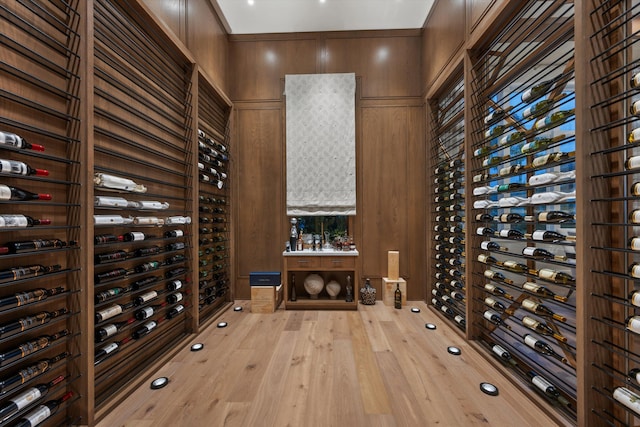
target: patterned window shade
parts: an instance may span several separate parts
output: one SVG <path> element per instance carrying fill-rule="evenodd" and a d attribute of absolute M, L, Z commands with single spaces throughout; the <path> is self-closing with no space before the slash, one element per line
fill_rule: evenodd
<path fill-rule="evenodd" d="M 286 112 L 287 216 L 344 215 L 356 215 L 355 116 L 355 73 L 339 74 L 285 75 Z"/>

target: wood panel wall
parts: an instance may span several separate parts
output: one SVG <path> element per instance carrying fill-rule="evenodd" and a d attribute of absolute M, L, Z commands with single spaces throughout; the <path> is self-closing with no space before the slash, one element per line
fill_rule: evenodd
<path fill-rule="evenodd" d="M 421 32 L 417 30 L 230 36 L 229 69 L 234 71 L 230 87 L 230 96 L 235 106 L 233 135 L 237 144 L 238 180 L 235 193 L 237 210 L 236 257 L 237 261 L 236 298 L 250 298 L 248 279 L 250 272 L 264 270 L 281 271 L 283 247 L 290 227 L 285 211 L 285 121 L 283 91 L 285 74 L 355 72 L 357 77 L 356 123 L 358 183 L 358 213 L 353 222 L 354 236 L 360 252 L 361 278 L 369 277 L 380 290 L 381 280 L 387 273 L 386 251 L 392 249 L 401 250 L 401 274 L 408 279 L 408 299 L 424 299 L 424 241 L 415 237 L 424 235 L 425 222 L 424 199 L 424 111 L 421 99 L 422 87 L 420 54 Z"/>
<path fill-rule="evenodd" d="M 228 93 L 228 48 L 227 33 L 210 0 L 142 0 L 145 4 L 178 38 L 189 50 L 196 59 L 198 64 L 210 78 L 223 92 Z"/>

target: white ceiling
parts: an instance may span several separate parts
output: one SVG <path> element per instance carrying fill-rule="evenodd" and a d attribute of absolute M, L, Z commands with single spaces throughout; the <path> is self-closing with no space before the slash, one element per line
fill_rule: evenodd
<path fill-rule="evenodd" d="M 232 34 L 246 34 L 364 30 L 401 29 L 413 29 L 422 27 L 434 0 L 213 0 L 218 6 L 226 21 L 227 30 Z"/>

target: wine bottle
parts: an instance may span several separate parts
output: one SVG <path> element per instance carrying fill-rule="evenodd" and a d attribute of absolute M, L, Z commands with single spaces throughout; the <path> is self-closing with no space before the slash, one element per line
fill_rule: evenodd
<path fill-rule="evenodd" d="M 526 334 L 523 336 L 523 340 L 526 345 L 533 349 L 537 352 L 541 354 L 553 357 L 563 363 L 568 363 L 566 358 L 565 358 L 560 355 L 546 342 L 537 338 L 530 334 Z"/>
<path fill-rule="evenodd" d="M 394 293 L 394 308 L 397 309 L 401 309 L 402 307 L 402 293 L 400 289 L 399 288 L 399 283 L 395 284 L 397 285 L 396 289 Z"/>
<path fill-rule="evenodd" d="M 492 349 L 493 353 L 497 355 L 500 359 L 516 367 L 517 363 L 513 358 L 509 352 L 501 346 L 497 344 L 496 344 L 492 346 Z"/>
<path fill-rule="evenodd" d="M 133 335 L 132 335 L 134 339 L 139 339 L 149 334 L 152 330 L 156 328 L 158 324 L 158 322 L 154 321 L 151 321 L 147 322 L 135 331 L 134 331 Z"/>
<path fill-rule="evenodd" d="M 476 231 L 477 236 L 478 235 L 487 236 L 493 236 L 497 233 L 492 228 L 486 227 L 478 227 Z"/>
<path fill-rule="evenodd" d="M 524 221 L 524 217 L 520 214 L 516 213 L 502 213 L 498 218 L 498 220 L 502 223 L 518 223 Z"/>
<path fill-rule="evenodd" d="M 133 302 L 125 304 L 114 304 L 107 307 L 103 309 L 96 311 L 95 316 L 95 323 L 99 323 L 114 317 L 122 313 L 126 310 L 134 306 Z"/>
<path fill-rule="evenodd" d="M 632 368 L 628 373 L 628 377 L 633 380 L 638 384 L 640 384 L 640 369 L 638 368 Z"/>
<path fill-rule="evenodd" d="M 37 219 L 30 216 L 19 214 L 6 214 L 4 215 L 0 215 L 0 228 L 11 228 L 32 227 L 38 225 L 50 225 L 52 220 L 46 219 Z"/>
<path fill-rule="evenodd" d="M 640 209 L 636 209 L 631 212 L 629 216 L 629 222 L 633 224 L 640 224 Z"/>
<path fill-rule="evenodd" d="M 44 146 L 37 144 L 33 144 L 28 142 L 23 138 L 16 134 L 8 132 L 0 131 L 0 145 L 7 146 L 20 149 L 26 149 L 43 152 L 45 150 Z"/>
<path fill-rule="evenodd" d="M 167 319 L 171 319 L 176 317 L 181 313 L 183 312 L 185 308 L 182 304 L 179 304 L 175 306 L 170 308 L 167 313 L 166 316 Z"/>
<path fill-rule="evenodd" d="M 522 274 L 529 273 L 529 269 L 527 265 L 511 260 L 505 260 L 501 265 L 503 268 L 509 271 Z"/>
<path fill-rule="evenodd" d="M 521 99 L 523 103 L 529 103 L 534 101 L 540 98 L 550 91 L 555 81 L 553 80 L 548 80 L 536 84 L 521 94 Z"/>
<path fill-rule="evenodd" d="M 537 271 L 537 276 L 542 279 L 558 284 L 568 285 L 575 284 L 575 278 L 570 275 L 570 274 L 560 271 L 553 270 L 548 268 L 543 268 Z"/>
<path fill-rule="evenodd" d="M 558 301 L 563 302 L 567 302 L 567 297 L 562 296 L 556 294 L 549 289 L 545 287 L 532 282 L 525 282 L 522 286 L 524 290 L 535 294 L 543 297 L 552 298 Z"/>
<path fill-rule="evenodd" d="M 511 330 L 511 327 L 502 320 L 499 313 L 493 310 L 489 309 L 490 310 L 486 310 L 483 314 L 483 317 L 490 322 L 498 326 L 502 326 L 510 330 Z"/>
<path fill-rule="evenodd" d="M 513 229 L 502 229 L 504 230 L 500 230 L 499 235 L 500 237 L 514 240 L 520 240 L 525 238 L 523 237 L 525 237 L 523 233 L 517 230 Z"/>
<path fill-rule="evenodd" d="M 167 231 L 164 233 L 164 237 L 168 238 L 175 237 L 180 237 L 184 236 L 184 234 L 183 230 L 178 229 L 174 230 Z"/>
<path fill-rule="evenodd" d="M 510 159 L 510 155 L 506 154 L 508 155 L 501 156 L 497 156 L 487 157 L 484 161 L 483 159 L 482 166 L 485 167 L 490 167 L 496 165 L 509 159 Z"/>
<path fill-rule="evenodd" d="M 481 214 L 477 214 L 475 218 L 477 222 L 488 222 L 493 220 L 493 217 L 490 215 L 486 213 L 479 213 Z"/>
<path fill-rule="evenodd" d="M 16 201 L 46 200 L 51 200 L 51 195 L 43 193 L 33 193 L 16 187 L 0 184 L 0 200 L 7 201 L 7 200 Z"/>
<path fill-rule="evenodd" d="M 116 251 L 99 254 L 95 254 L 94 259 L 95 264 L 105 264 L 118 261 L 125 260 L 133 255 L 123 250 L 118 250 Z"/>
<path fill-rule="evenodd" d="M 523 119 L 528 120 L 532 118 L 538 117 L 547 113 L 551 108 L 556 100 L 548 99 L 543 100 L 539 101 L 525 109 L 523 112 Z"/>
<path fill-rule="evenodd" d="M 640 334 L 640 316 L 630 316 L 625 319 L 626 329 L 637 334 Z"/>
<path fill-rule="evenodd" d="M 514 131 L 500 138 L 498 142 L 498 146 L 503 147 L 509 146 L 515 144 L 519 142 L 526 137 L 526 133 L 518 131 Z"/>
<path fill-rule="evenodd" d="M 151 301 L 157 298 L 158 296 L 158 292 L 154 290 L 153 290 L 146 292 L 135 297 L 133 301 L 136 306 L 139 306 Z"/>
<path fill-rule="evenodd" d="M 148 190 L 144 185 L 140 184 L 136 184 L 133 180 L 126 178 L 120 177 L 113 175 L 102 173 L 94 173 L 94 183 L 97 187 L 101 187 L 120 190 L 135 192 L 140 193 L 144 193 Z"/>
<path fill-rule="evenodd" d="M 133 241 L 141 241 L 146 239 L 148 237 L 142 232 L 128 232 L 123 235 L 123 240 L 128 242 Z"/>
<path fill-rule="evenodd" d="M 162 264 L 158 261 L 150 261 L 138 265 L 134 267 L 134 271 L 137 273 L 141 273 L 148 272 L 154 270 L 156 270 L 160 268 Z"/>
<path fill-rule="evenodd" d="M 464 327 L 466 326 L 466 320 L 464 316 L 460 315 L 456 315 L 454 318 L 454 321 L 461 326 Z"/>
<path fill-rule="evenodd" d="M 47 395 L 50 389 L 62 382 L 65 378 L 62 374 L 45 384 L 39 384 L 29 388 L 17 395 L 13 397 L 5 403 L 0 406 L 0 422 L 5 422 L 23 409 L 39 400 Z"/>
<path fill-rule="evenodd" d="M 4 297 L 0 297 L 0 310 L 6 310 L 10 308 L 22 306 L 47 299 L 48 297 L 60 294 L 65 291 L 64 287 L 58 287 L 54 288 L 48 289 L 41 288 L 23 292 L 19 292 L 13 295 Z"/>
<path fill-rule="evenodd" d="M 503 119 L 506 115 L 506 111 L 499 107 L 495 107 L 484 119 L 484 124 L 489 126 Z"/>
<path fill-rule="evenodd" d="M 458 301 L 463 302 L 466 300 L 465 297 L 465 295 L 458 291 L 451 291 L 449 295 Z"/>
<path fill-rule="evenodd" d="M 491 265 L 492 264 L 497 264 L 497 262 L 498 262 L 496 258 L 490 255 L 482 254 L 478 254 L 477 259 L 478 261 L 482 263 Z"/>
<path fill-rule="evenodd" d="M 489 251 L 506 251 L 509 249 L 500 246 L 497 242 L 491 241 L 482 241 L 480 247 L 481 249 Z"/>
<path fill-rule="evenodd" d="M 631 304 L 637 307 L 640 307 L 640 291 L 636 290 L 634 290 L 630 292 L 628 299 Z"/>
<path fill-rule="evenodd" d="M 127 270 L 123 268 L 118 268 L 104 272 L 97 273 L 95 276 L 95 284 L 99 284 L 118 279 L 130 274 L 130 270 Z"/>
<path fill-rule="evenodd" d="M 69 391 L 60 398 L 55 400 L 50 400 L 27 414 L 19 420 L 15 427 L 34 427 L 42 423 L 56 413 L 62 403 L 68 400 L 73 396 L 73 392 Z"/>
<path fill-rule="evenodd" d="M 486 283 L 484 286 L 485 291 L 486 291 L 495 295 L 497 295 L 510 300 L 514 300 L 513 296 L 507 293 L 501 288 L 490 283 Z"/>
<path fill-rule="evenodd" d="M 41 276 L 45 274 L 49 274 L 61 270 L 61 266 L 56 264 L 51 266 L 33 265 L 22 267 L 17 267 L 0 271 L 0 283 L 4 283 L 33 277 Z"/>
<path fill-rule="evenodd" d="M 502 134 L 507 128 L 507 126 L 503 125 L 498 125 L 486 130 L 484 134 L 485 138 L 493 138 L 497 136 Z"/>
<path fill-rule="evenodd" d="M 133 223 L 137 225 L 164 225 L 164 220 L 154 216 L 137 216 L 133 218 Z"/>
<path fill-rule="evenodd" d="M 134 317 L 138 320 L 145 320 L 151 317 L 155 312 L 168 304 L 165 302 L 161 303 L 156 305 L 148 306 L 142 308 L 135 311 L 134 313 Z"/>
<path fill-rule="evenodd" d="M 630 81 L 630 84 L 631 88 L 638 88 L 640 85 L 640 73 L 637 73 L 633 75 Z"/>
<path fill-rule="evenodd" d="M 96 329 L 95 336 L 95 342 L 103 342 L 108 338 L 116 334 L 126 326 L 136 321 L 135 317 L 124 321 L 111 323 L 100 327 Z"/>
<path fill-rule="evenodd" d="M 96 350 L 94 360 L 94 366 L 98 365 L 119 351 L 123 345 L 127 343 L 132 340 L 132 337 L 127 337 L 122 340 L 118 342 L 112 342 Z"/>
<path fill-rule="evenodd" d="M 183 293 L 179 292 L 178 292 L 170 294 L 166 297 L 166 301 L 170 304 L 174 304 L 183 300 Z"/>
<path fill-rule="evenodd" d="M 7 249 L 5 253 L 16 254 L 18 253 L 33 252 L 41 250 L 55 249 L 59 249 L 67 247 L 74 247 L 78 244 L 75 241 L 65 242 L 58 239 L 33 239 L 35 240 L 7 242 L 3 247 Z"/>
<path fill-rule="evenodd" d="M 556 340 L 563 342 L 567 342 L 567 338 L 557 333 L 547 325 L 531 317 L 527 316 L 523 316 L 522 320 L 522 324 L 526 327 L 542 335 L 555 337 Z"/>
<path fill-rule="evenodd" d="M 95 294 L 95 303 L 98 304 L 102 303 L 108 300 L 116 297 L 127 292 L 131 291 L 133 289 L 130 287 L 116 287 L 99 292 Z"/>
<path fill-rule="evenodd" d="M 555 255 L 545 249 L 541 248 L 527 246 L 523 248 L 522 253 L 523 256 L 535 259 L 542 260 L 547 260 L 566 261 L 567 257 L 563 255 Z"/>
<path fill-rule="evenodd" d="M 165 246 L 165 251 L 169 252 L 172 251 L 176 251 L 185 249 L 186 246 L 184 242 L 173 242 L 175 243 L 171 243 Z"/>
<path fill-rule="evenodd" d="M 504 304 L 499 301 L 498 301 L 491 297 L 487 297 L 484 299 L 484 303 L 488 306 L 492 308 L 496 309 L 500 311 L 503 311 L 507 308 Z"/>
<path fill-rule="evenodd" d="M 124 236 L 118 236 L 111 234 L 101 234 L 99 235 L 95 235 L 94 238 L 94 242 L 96 245 L 101 244 L 119 242 L 124 241 Z"/>
<path fill-rule="evenodd" d="M 34 315 L 27 316 L 11 322 L 0 325 L 0 338 L 4 338 L 7 336 L 33 328 L 40 325 L 46 324 L 55 318 L 63 315 L 67 313 L 67 309 L 63 308 L 58 310 L 50 312 L 41 312 Z"/>
<path fill-rule="evenodd" d="M 556 387 L 552 384 L 545 378 L 541 376 L 534 371 L 529 371 L 528 375 L 534 385 L 546 395 L 549 397 L 559 401 L 561 403 L 568 405 L 568 403 L 560 394 Z"/>
<path fill-rule="evenodd" d="M 501 282 L 503 282 L 508 284 L 513 285 L 513 280 L 509 279 L 506 278 L 502 273 L 491 270 L 485 270 L 484 273 L 485 278 L 496 281 Z"/>
<path fill-rule="evenodd" d="M 613 392 L 613 398 L 632 411 L 636 414 L 640 414 L 640 396 L 626 387 L 616 387 Z"/>
<path fill-rule="evenodd" d="M 449 307 L 443 304 L 440 307 L 441 311 L 448 315 L 452 317 L 455 316 L 455 312 Z"/>
<path fill-rule="evenodd" d="M 522 191 L 526 189 L 526 185 L 522 183 L 507 183 L 509 184 L 504 184 L 498 185 L 497 190 L 499 193 L 503 192 L 518 191 Z"/>
<path fill-rule="evenodd" d="M 566 317 L 555 313 L 550 309 L 548 307 L 529 298 L 525 298 L 521 303 L 521 307 L 533 313 L 537 314 L 541 316 L 548 316 L 554 319 L 562 322 L 566 322 Z"/>
<path fill-rule="evenodd" d="M 503 177 L 517 173 L 526 168 L 524 166 L 520 164 L 516 164 L 514 165 L 509 165 L 502 168 L 498 171 L 498 175 L 499 177 Z"/>
<path fill-rule="evenodd" d="M 535 241 L 552 242 L 556 242 L 568 240 L 571 241 L 575 241 L 575 236 L 566 236 L 560 233 L 550 230 L 537 230 L 530 234 L 526 234 L 525 237 L 531 239 Z"/>
<path fill-rule="evenodd" d="M 143 248 L 139 248 L 135 250 L 135 255 L 136 257 L 140 257 L 149 256 L 161 253 L 162 249 L 159 246 L 156 245 L 152 246 Z M 165 248 L 166 251 L 170 250 L 169 245 Z"/>
<path fill-rule="evenodd" d="M 48 170 L 33 168 L 24 162 L 13 160 L 0 159 L 0 173 L 5 174 L 20 175 L 27 176 L 25 175 L 48 176 L 49 174 Z"/>
<path fill-rule="evenodd" d="M 549 212 L 542 212 L 538 213 L 537 218 L 537 222 L 552 223 L 560 223 L 575 220 L 575 215 L 560 211 L 551 211 Z"/>
<path fill-rule="evenodd" d="M 23 358 L 29 355 L 46 348 L 59 339 L 68 335 L 69 331 L 65 329 L 63 330 L 51 335 L 46 335 L 40 336 L 30 341 L 25 342 L 10 350 L 0 353 L 0 366 L 4 366 L 7 364 Z"/>
<path fill-rule="evenodd" d="M 69 355 L 66 351 L 51 358 L 43 359 L 32 365 L 24 368 L 12 375 L 2 379 L 0 379 L 0 394 L 6 393 L 12 390 L 30 380 L 42 374 L 50 369 L 52 365 L 65 358 Z"/>
<path fill-rule="evenodd" d="M 536 168 L 544 166 L 549 165 L 574 156 L 575 152 L 566 153 L 562 152 L 555 152 L 538 157 L 534 158 L 531 164 L 531 168 Z"/>

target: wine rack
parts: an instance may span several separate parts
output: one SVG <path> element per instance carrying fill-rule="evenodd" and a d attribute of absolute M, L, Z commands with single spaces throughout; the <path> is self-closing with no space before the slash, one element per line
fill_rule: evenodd
<path fill-rule="evenodd" d="M 5 2 L 0 20 L 2 58 L 0 62 L 0 141 L 0 188 L 0 374 L 0 413 L 2 425 L 7 425 L 29 414 L 41 404 L 51 400 L 59 401 L 57 408 L 41 425 L 59 425 L 63 423 L 79 423 L 80 419 L 70 415 L 68 408 L 80 398 L 82 388 L 78 366 L 81 355 L 80 276 L 81 208 L 81 153 L 85 144 L 81 140 L 80 85 L 81 63 L 79 55 L 80 18 L 77 12 L 78 1 L 66 2 Z M 10 403 L 27 391 L 40 384 L 48 385 L 47 394 L 8 410 Z"/>
<path fill-rule="evenodd" d="M 473 151 L 468 162 L 472 178 L 469 204 L 473 218 L 469 221 L 467 245 L 473 248 L 472 268 L 467 281 L 472 301 L 468 301 L 473 315 L 473 331 L 491 352 L 565 415 L 575 420 L 577 401 L 576 243 L 575 176 L 576 165 L 574 72 L 574 7 L 571 1 L 540 2 L 528 1 L 523 3 L 508 24 L 472 57 L 472 79 L 470 83 L 472 102 L 469 134 Z"/>
<path fill-rule="evenodd" d="M 192 304 L 194 238 L 192 221 L 197 217 L 193 211 L 197 182 L 192 171 L 195 136 L 192 62 L 154 27 L 137 9 L 111 0 L 98 0 L 93 3 L 94 50 L 93 89 L 94 175 L 93 204 L 95 245 L 94 249 L 95 331 L 94 365 L 95 407 L 99 410 L 111 396 L 131 381 L 148 366 L 149 361 L 165 353 L 192 330 L 192 325 L 186 313 Z"/>
<path fill-rule="evenodd" d="M 465 273 L 466 255 L 465 250 L 466 234 L 464 170 L 465 166 L 464 139 L 464 83 L 462 77 L 462 69 L 459 69 L 452 83 L 444 88 L 441 96 L 433 99 L 431 103 L 431 158 L 437 163 L 432 178 L 433 222 L 432 227 L 433 242 L 432 246 L 434 257 L 431 261 L 433 266 L 430 293 L 431 303 L 443 313 L 462 331 L 466 331 L 466 282 Z"/>
<path fill-rule="evenodd" d="M 200 323 L 211 317 L 232 299 L 230 284 L 230 198 L 230 151 L 228 127 L 231 108 L 231 103 L 210 82 L 204 73 L 200 72 L 198 82 L 198 129 L 199 204 L 199 299 Z"/>
<path fill-rule="evenodd" d="M 635 183 L 639 181 L 640 174 L 634 161 L 639 154 L 637 129 L 640 125 L 636 103 L 640 98 L 638 90 L 640 55 L 637 45 L 637 29 L 635 23 L 640 4 L 636 1 L 595 4 L 589 6 L 589 53 L 591 66 L 588 73 L 589 97 L 586 101 L 592 112 L 587 118 L 591 179 L 594 187 L 601 190 L 591 197 L 594 259 L 601 260 L 592 266 L 592 286 L 588 306 L 590 313 L 588 329 L 602 332 L 589 337 L 596 355 L 587 374 L 591 377 L 590 409 L 603 425 L 620 426 L 637 425 L 640 419 L 640 406 L 637 399 L 640 394 L 640 378 L 635 374 L 640 366 L 640 329 L 636 328 L 639 303 L 635 294 L 638 290 L 638 275 L 635 266 L 639 261 L 635 237 L 640 230 L 635 212 L 639 207 Z"/>

